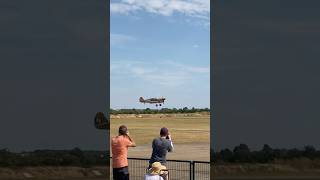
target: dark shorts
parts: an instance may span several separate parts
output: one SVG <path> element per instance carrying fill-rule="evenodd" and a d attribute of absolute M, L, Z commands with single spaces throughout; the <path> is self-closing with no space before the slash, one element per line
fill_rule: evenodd
<path fill-rule="evenodd" d="M 129 180 L 129 175 L 128 166 L 120 168 L 113 168 L 113 179 L 116 180 Z"/>

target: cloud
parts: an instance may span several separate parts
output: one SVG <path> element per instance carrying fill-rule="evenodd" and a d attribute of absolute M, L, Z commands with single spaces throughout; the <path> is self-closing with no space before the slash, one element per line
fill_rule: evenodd
<path fill-rule="evenodd" d="M 135 37 L 123 34 L 121 34 L 111 33 L 110 36 L 110 43 L 111 47 L 116 46 L 120 46 L 132 41 L 135 41 L 136 39 Z"/>
<path fill-rule="evenodd" d="M 211 73 L 210 72 L 210 67 L 197 67 L 189 65 L 187 65 L 179 63 L 172 61 L 165 61 L 163 64 L 167 65 L 165 66 L 170 66 L 179 68 L 181 70 L 192 73 L 207 74 Z"/>
<path fill-rule="evenodd" d="M 111 3 L 110 5 L 110 9 L 111 13 L 127 14 L 129 14 L 129 12 L 131 12 L 141 9 L 137 6 L 131 5 L 130 4 L 120 3 Z"/>
<path fill-rule="evenodd" d="M 210 71 L 210 67 L 199 67 L 178 63 L 171 61 L 164 61 L 156 63 L 151 63 L 139 61 L 119 61 L 115 62 L 111 62 L 111 78 L 134 78 L 147 83 L 152 83 L 161 85 L 166 86 L 179 86 L 189 82 L 197 76 L 202 75 L 209 76 Z"/>
<path fill-rule="evenodd" d="M 116 14 L 124 14 L 128 15 L 135 12 L 140 11 L 144 11 L 150 13 L 166 16 L 170 16 L 174 13 L 178 13 L 183 14 L 187 16 L 192 17 L 209 20 L 210 10 L 210 0 L 120 0 L 111 2 L 110 7 L 111 13 Z"/>

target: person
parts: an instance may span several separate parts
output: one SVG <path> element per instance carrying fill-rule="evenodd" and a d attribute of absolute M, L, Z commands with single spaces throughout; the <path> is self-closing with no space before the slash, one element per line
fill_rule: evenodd
<path fill-rule="evenodd" d="M 160 162 L 162 165 L 166 165 L 166 158 L 167 152 L 173 152 L 173 144 L 171 136 L 169 133 L 168 129 L 165 127 L 164 127 L 160 129 L 160 137 L 154 139 L 152 143 L 152 154 L 149 163 L 149 168 L 151 168 L 152 163 L 156 162 Z"/>
<path fill-rule="evenodd" d="M 159 162 L 156 162 L 152 163 L 152 164 L 150 169 L 149 169 L 147 174 L 145 174 L 144 179 L 145 180 L 168 180 L 168 173 L 166 167 L 160 164 L 162 163 Z"/>
<path fill-rule="evenodd" d="M 121 125 L 118 132 L 119 132 L 118 136 L 112 138 L 111 144 L 112 148 L 112 159 L 113 175 L 113 179 L 116 180 L 129 180 L 128 161 L 127 157 L 128 153 L 128 147 L 135 147 L 136 145 L 132 138 L 129 136 L 129 132 L 126 126 L 125 125 Z"/>

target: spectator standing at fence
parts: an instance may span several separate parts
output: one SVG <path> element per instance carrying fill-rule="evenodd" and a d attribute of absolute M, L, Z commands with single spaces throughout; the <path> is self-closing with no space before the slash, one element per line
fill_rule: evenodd
<path fill-rule="evenodd" d="M 168 180 L 168 172 L 165 170 L 167 170 L 165 166 L 161 165 L 161 163 L 159 162 L 155 162 L 153 163 L 152 164 L 150 169 L 149 169 L 147 174 L 145 175 L 144 180 Z"/>
<path fill-rule="evenodd" d="M 154 139 L 152 143 L 152 154 L 149 163 L 149 168 L 151 168 L 152 163 L 156 162 L 160 162 L 163 165 L 167 164 L 166 163 L 166 158 L 167 152 L 172 152 L 173 150 L 173 144 L 171 136 L 169 133 L 168 129 L 165 127 L 164 127 L 160 129 L 160 137 Z"/>
<path fill-rule="evenodd" d="M 129 132 L 126 126 L 122 124 L 119 128 L 119 132 L 118 136 L 112 138 L 111 144 L 112 148 L 112 159 L 113 175 L 113 179 L 116 180 L 129 180 L 128 161 L 127 157 L 128 153 L 128 148 L 131 147 L 135 147 L 136 145 L 132 138 L 129 136 Z"/>

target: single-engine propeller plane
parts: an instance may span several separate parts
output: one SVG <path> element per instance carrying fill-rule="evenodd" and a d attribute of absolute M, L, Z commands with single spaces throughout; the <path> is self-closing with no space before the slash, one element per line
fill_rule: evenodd
<path fill-rule="evenodd" d="M 144 103 L 155 104 L 157 106 L 162 106 L 162 103 L 163 105 L 166 98 L 162 97 L 158 98 L 153 98 L 145 99 L 142 97 L 140 97 L 139 100 L 140 102 L 146 104 Z"/>

